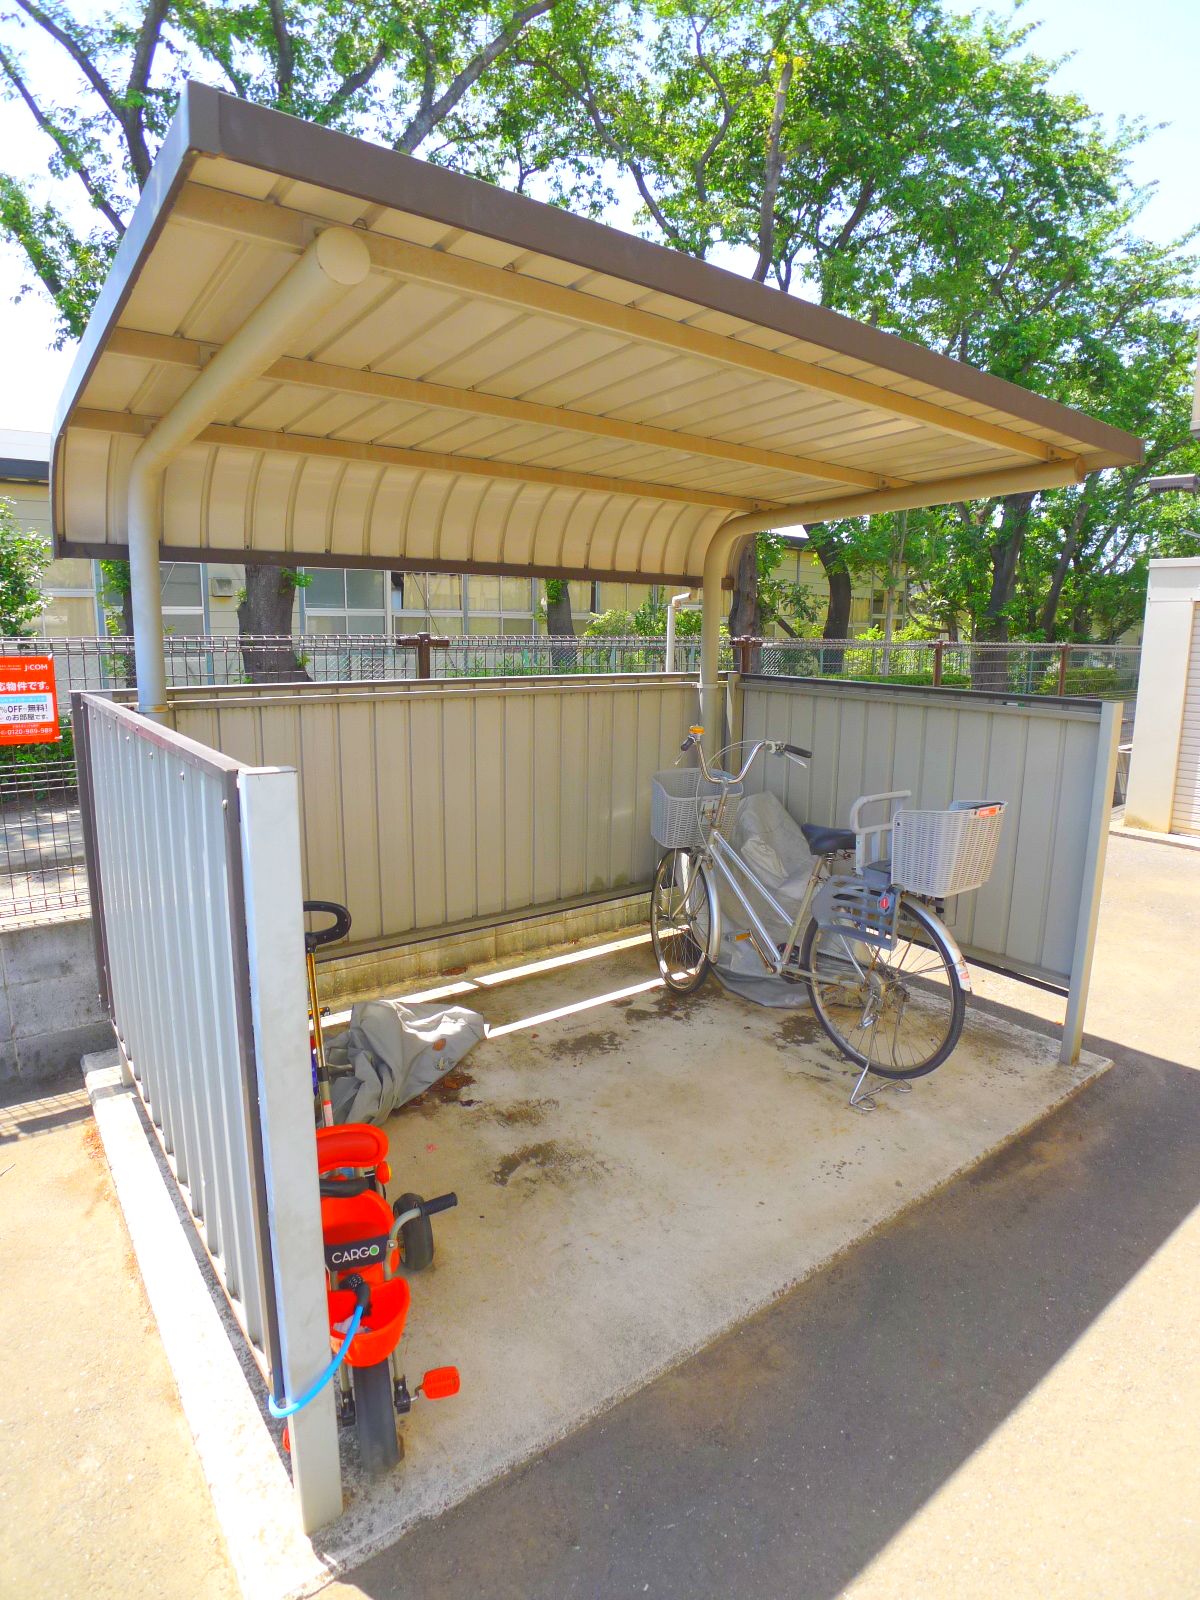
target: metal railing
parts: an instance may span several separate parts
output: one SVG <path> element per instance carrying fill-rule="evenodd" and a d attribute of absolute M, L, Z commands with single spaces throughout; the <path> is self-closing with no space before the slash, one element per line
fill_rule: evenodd
<path fill-rule="evenodd" d="M 93 927 L 100 988 L 123 1058 L 240 1328 L 275 1394 L 298 1393 L 328 1359 L 304 985 L 296 774 L 249 767 L 98 696 L 76 695 L 73 702 L 88 874 L 93 890 Z M 291 1435 L 297 1487 L 307 1527 L 341 1508 L 333 1403 L 327 1400 L 293 1419 Z M 307 1457 L 303 1482 L 297 1450 Z"/>
<path fill-rule="evenodd" d="M 257 1173 L 252 1158 L 256 1138 L 246 1056 L 248 981 L 240 919 L 240 863 L 237 858 L 238 764 L 108 702 L 81 696 L 76 724 L 89 872 L 98 895 L 94 924 L 101 993 L 139 1090 L 231 1303 L 251 1344 L 265 1352 L 272 1337 L 274 1310 Z"/>
<path fill-rule="evenodd" d="M 88 894 L 75 759 L 51 759 L 33 764 L 0 766 L 0 925 L 10 925 L 29 917 L 88 906 Z"/>
<path fill-rule="evenodd" d="M 442 677 L 484 677 L 647 672 L 666 668 L 663 638 L 546 635 L 358 635 L 306 634 L 294 636 L 213 637 L 167 635 L 164 644 L 169 687 L 306 682 L 388 681 Z M 1133 699 L 1136 695 L 1140 646 L 1063 643 L 922 641 L 738 639 L 722 645 L 722 665 L 769 676 L 809 676 L 1099 698 Z M 0 639 L 0 654 L 49 653 L 54 657 L 60 701 L 70 692 L 135 687 L 133 640 L 123 637 L 54 639 Z M 699 639 L 676 639 L 674 670 L 693 674 L 699 671 Z"/>

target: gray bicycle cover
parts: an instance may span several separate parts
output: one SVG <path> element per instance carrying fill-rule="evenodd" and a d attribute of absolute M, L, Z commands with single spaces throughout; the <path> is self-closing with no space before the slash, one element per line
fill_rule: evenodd
<path fill-rule="evenodd" d="M 400 1000 L 381 999 L 354 1004 L 348 1029 L 327 1042 L 326 1059 L 332 1074 L 331 1095 L 336 1123 L 359 1122 L 382 1124 L 395 1109 L 422 1093 L 457 1064 L 486 1033 L 485 1021 L 477 1012 L 461 1006 L 409 1005 Z"/>
<path fill-rule="evenodd" d="M 772 793 L 761 793 L 743 798 L 729 841 L 786 910 L 797 913 L 815 862 L 799 826 Z M 722 938 L 715 970 L 718 979 L 733 992 L 757 1004 L 783 1008 L 799 1008 L 808 1004 L 807 986 L 779 978 L 768 971 L 746 935 L 746 912 L 718 874 L 714 874 L 720 899 Z M 774 933 L 778 919 L 740 873 L 738 880 L 768 928 Z M 786 932 L 780 927 L 778 937 L 782 939 Z"/>

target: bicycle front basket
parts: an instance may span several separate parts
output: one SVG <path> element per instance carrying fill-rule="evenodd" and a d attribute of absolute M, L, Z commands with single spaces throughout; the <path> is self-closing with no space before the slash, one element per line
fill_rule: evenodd
<path fill-rule="evenodd" d="M 722 793 L 729 796 L 722 815 L 721 830 L 727 832 L 736 817 L 742 791 L 742 785 L 724 785 L 706 780 L 697 768 L 675 768 L 657 773 L 652 782 L 651 834 L 663 849 L 700 848 L 706 841 L 717 812 Z"/>
<path fill-rule="evenodd" d="M 948 811 L 900 810 L 894 819 L 892 841 L 892 881 L 912 893 L 942 898 L 976 889 L 986 882 L 992 871 L 1003 823 L 1005 802 L 955 802 Z"/>

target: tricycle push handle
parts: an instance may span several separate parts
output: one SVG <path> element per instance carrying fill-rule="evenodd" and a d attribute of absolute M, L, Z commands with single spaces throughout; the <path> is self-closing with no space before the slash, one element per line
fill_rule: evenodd
<path fill-rule="evenodd" d="M 305 930 L 305 951 L 311 952 L 322 946 L 336 942 L 346 937 L 350 930 L 352 922 L 349 910 L 339 903 L 320 900 L 311 900 L 303 902 L 303 913 L 308 914 L 332 916 L 334 920 L 330 925 L 313 930 Z"/>

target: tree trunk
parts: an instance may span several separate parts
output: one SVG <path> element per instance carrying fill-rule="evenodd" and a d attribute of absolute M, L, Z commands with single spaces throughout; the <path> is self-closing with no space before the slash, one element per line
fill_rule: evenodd
<path fill-rule="evenodd" d="M 747 638 L 759 641 L 762 635 L 762 611 L 758 590 L 757 537 L 751 536 L 743 540 L 734 573 L 734 586 L 728 626 L 730 639 Z M 745 669 L 754 674 L 761 670 L 761 645 L 756 642 L 751 650 Z"/>
<path fill-rule="evenodd" d="M 294 576 L 289 569 L 269 565 L 247 564 L 245 596 L 238 608 L 239 644 L 248 681 L 257 683 L 311 681 L 292 644 L 292 618 L 295 590 Z"/>
<path fill-rule="evenodd" d="M 1052 575 L 1050 587 L 1039 618 L 1040 631 L 1046 640 L 1054 640 L 1057 622 L 1057 614 L 1064 584 L 1077 550 L 1088 511 L 1087 495 L 1085 491 L 1069 528 Z"/>
<path fill-rule="evenodd" d="M 979 642 L 1007 642 L 1009 635 L 1008 607 L 1014 596 L 1020 556 L 1036 493 L 1032 491 L 1003 497 L 1000 529 L 991 545 L 992 579 L 987 606 L 976 632 Z M 972 685 L 974 689 L 1000 691 L 1008 688 L 1008 651 L 988 650 L 974 653 L 972 663 Z"/>
<path fill-rule="evenodd" d="M 570 671 L 575 667 L 577 660 L 574 642 L 575 634 L 569 584 L 566 579 L 556 580 L 547 580 L 545 585 L 547 629 L 551 637 L 550 650 L 552 669 L 556 672 Z M 569 646 L 555 641 L 569 638 L 572 642 Z"/>
<path fill-rule="evenodd" d="M 823 638 L 838 641 L 844 640 L 849 634 L 852 599 L 852 582 L 843 547 L 830 532 L 824 528 L 816 532 L 809 528 L 809 539 L 820 560 L 829 588 L 829 593 Z M 840 649 L 823 652 L 825 673 L 837 674 L 843 670 L 844 652 Z"/>

